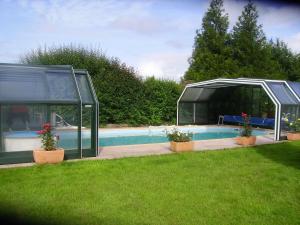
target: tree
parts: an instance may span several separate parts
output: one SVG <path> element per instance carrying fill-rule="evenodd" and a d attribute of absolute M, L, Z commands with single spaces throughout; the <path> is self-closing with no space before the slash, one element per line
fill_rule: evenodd
<path fill-rule="evenodd" d="M 202 29 L 196 31 L 196 35 L 195 39 L 194 48 L 192 56 L 189 60 L 190 65 L 187 71 L 184 76 L 184 80 L 198 81 L 205 80 L 225 76 L 229 76 L 233 74 L 236 69 L 235 62 L 231 58 L 230 37 L 227 32 L 229 24 L 228 15 L 224 13 L 223 4 L 223 0 L 212 0 L 209 8 L 204 17 L 202 21 Z"/>
<path fill-rule="evenodd" d="M 21 62 L 27 64 L 58 65 L 71 65 L 76 69 L 87 69 L 89 72 L 93 81 L 99 102 L 100 114 L 100 123 L 104 124 L 111 123 L 120 123 L 137 124 L 145 122 L 144 113 L 138 110 L 144 101 L 144 87 L 142 79 L 137 76 L 133 68 L 127 66 L 115 58 L 110 58 L 102 54 L 100 50 L 89 50 L 81 47 L 69 46 L 56 47 L 48 49 L 39 49 L 26 55 L 21 58 Z"/>
<path fill-rule="evenodd" d="M 148 123 L 152 125 L 157 125 L 170 122 L 175 123 L 176 121 L 176 113 L 177 101 L 179 97 L 182 90 L 181 86 L 177 83 L 173 81 L 157 79 L 153 77 L 149 77 L 144 81 L 145 89 L 146 100 L 145 105 L 145 115 L 147 115 Z"/>
<path fill-rule="evenodd" d="M 282 73 L 280 73 L 280 67 L 278 62 L 273 58 L 272 53 L 272 49 L 268 44 L 264 33 L 262 29 L 262 25 L 258 25 L 258 12 L 253 2 L 249 1 L 242 12 L 241 17 L 240 15 L 236 24 L 233 28 L 232 36 L 233 52 L 233 58 L 235 62 L 237 62 L 238 67 L 237 74 L 240 77 L 269 78 L 284 78 Z"/>
<path fill-rule="evenodd" d="M 290 80 L 294 81 L 298 81 L 299 83 L 300 79 L 300 54 L 296 54 L 295 56 L 294 54 L 294 58 L 292 68 L 293 73 L 291 75 Z"/>
<path fill-rule="evenodd" d="M 294 55 L 292 51 L 288 48 L 287 44 L 277 38 L 275 42 L 272 40 L 270 40 L 270 44 L 272 52 L 272 59 L 278 63 L 281 75 L 282 73 L 286 79 L 293 81 L 297 80 L 300 76 L 299 71 L 297 71 L 297 55 Z"/>
<path fill-rule="evenodd" d="M 91 75 L 100 106 L 100 123 L 103 125 L 110 123 L 119 124 L 128 124 L 132 125 L 151 124 L 156 125 L 174 122 L 176 118 L 176 104 L 181 92 L 181 86 L 175 82 L 166 80 L 158 80 L 153 77 L 144 80 L 140 78 L 132 68 L 122 63 L 116 58 L 110 58 L 102 54 L 100 50 L 89 50 L 81 47 L 71 46 L 57 47 L 46 49 L 39 49 L 23 56 L 21 62 L 27 64 L 56 65 L 71 65 L 76 69 L 87 69 Z M 66 118 L 70 114 L 64 108 L 64 113 L 60 113 Z"/>

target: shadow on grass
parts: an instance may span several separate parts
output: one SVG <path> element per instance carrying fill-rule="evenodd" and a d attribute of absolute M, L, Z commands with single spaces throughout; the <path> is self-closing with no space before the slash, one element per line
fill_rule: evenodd
<path fill-rule="evenodd" d="M 25 210 L 19 207 L 15 207 L 14 204 L 10 204 L 10 202 L 5 202 L 1 201 L 0 204 L 0 224 L 3 225 L 57 225 L 74 224 L 72 225 L 81 224 L 88 224 L 111 225 L 116 225 L 129 224 L 122 221 L 117 218 L 105 218 L 105 220 L 99 218 L 95 220 L 91 220 L 88 216 L 86 216 L 84 212 L 78 222 L 78 213 L 76 212 L 70 216 L 70 214 L 64 217 L 62 221 L 60 217 L 56 217 L 52 211 L 52 215 L 40 213 L 38 216 L 28 215 L 28 212 L 25 211 L 27 210 L 31 211 L 28 208 Z M 145 225 L 147 224 L 141 223 L 141 225 Z M 30 209 L 33 210 L 38 210 L 36 209 Z M 61 210 L 66 210 L 65 208 Z M 51 207 L 48 208 L 51 210 Z M 44 207 L 47 208 L 47 206 Z"/>
<path fill-rule="evenodd" d="M 33 218 L 28 216 L 24 213 L 16 210 L 12 207 L 6 206 L 2 206 L 5 204 L 1 204 L 0 218 L 1 224 L 10 225 L 23 225 L 28 224 L 33 225 L 37 225 L 41 224 L 46 225 L 57 225 L 61 224 L 59 222 L 51 221 L 47 221 L 36 218 Z"/>
<path fill-rule="evenodd" d="M 286 166 L 290 166 L 296 168 L 296 169 L 300 169 L 300 142 L 286 142 L 288 143 L 277 144 L 273 144 L 257 146 L 256 148 L 256 152 L 262 155 L 267 158 L 272 160 L 278 163 L 280 163 Z"/>

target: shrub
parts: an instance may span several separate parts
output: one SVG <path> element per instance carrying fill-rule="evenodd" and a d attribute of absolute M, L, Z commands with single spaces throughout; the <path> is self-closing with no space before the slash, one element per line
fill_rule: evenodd
<path fill-rule="evenodd" d="M 116 58 L 110 58 L 103 54 L 100 49 L 93 50 L 84 48 L 79 46 L 70 45 L 68 46 L 55 47 L 47 49 L 38 49 L 29 53 L 21 58 L 21 62 L 27 64 L 54 65 L 72 65 L 74 69 L 87 69 L 91 76 L 99 102 L 100 114 L 100 123 L 104 124 L 111 123 L 122 123 L 137 124 L 142 122 L 143 112 L 136 111 L 144 102 L 144 87 L 142 79 L 135 72 L 133 68 L 122 63 Z"/>
<path fill-rule="evenodd" d="M 166 129 L 166 134 L 169 140 L 169 141 L 180 142 L 187 142 L 192 140 L 192 134 L 188 132 L 188 133 L 181 132 L 177 129 L 176 128 L 172 129 L 169 133 Z"/>
<path fill-rule="evenodd" d="M 181 91 L 181 86 L 175 82 L 168 80 L 156 79 L 153 77 L 149 77 L 144 81 L 146 102 L 144 111 L 147 118 L 148 124 L 155 125 L 163 124 L 168 123 L 175 123 L 176 115 L 177 101 L 180 95 Z"/>
<path fill-rule="evenodd" d="M 121 63 L 119 59 L 107 57 L 98 49 L 94 50 L 88 49 L 79 46 L 69 45 L 67 46 L 55 47 L 47 49 L 38 49 L 27 54 L 21 58 L 21 62 L 27 64 L 54 65 L 72 65 L 74 69 L 87 69 L 91 76 L 99 102 L 100 114 L 99 122 L 102 126 L 109 123 L 116 124 L 143 125 L 158 125 L 168 123 L 174 123 L 176 119 L 176 103 L 181 91 L 181 86 L 174 81 L 162 80 L 157 80 L 153 76 L 143 81 L 133 68 Z M 86 122 L 85 126 L 88 126 L 88 120 L 89 116 L 87 112 L 84 120 Z"/>
<path fill-rule="evenodd" d="M 250 137 L 252 133 L 252 128 L 250 124 L 250 122 L 251 116 L 247 115 L 246 113 L 242 113 L 243 121 L 243 128 L 241 130 L 240 135 L 246 137 Z"/>
<path fill-rule="evenodd" d="M 300 118 L 299 118 L 293 122 L 290 122 L 288 125 L 290 129 L 290 131 L 295 132 L 300 132 Z"/>
<path fill-rule="evenodd" d="M 46 123 L 43 125 L 43 129 L 37 132 L 42 139 L 42 147 L 47 151 L 51 151 L 56 149 L 56 142 L 54 138 L 54 136 L 51 131 L 52 131 L 52 125 L 51 127 L 50 123 Z"/>

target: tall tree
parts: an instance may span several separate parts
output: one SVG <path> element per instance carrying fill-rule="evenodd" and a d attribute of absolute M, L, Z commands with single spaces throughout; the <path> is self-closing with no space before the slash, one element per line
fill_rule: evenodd
<path fill-rule="evenodd" d="M 253 2 L 249 1 L 247 5 L 245 6 L 243 11 L 236 24 L 233 28 L 232 36 L 233 50 L 233 58 L 238 64 L 237 76 L 248 77 L 271 78 L 283 78 L 283 74 L 279 71 L 279 63 L 272 58 L 272 49 L 268 44 L 264 33 L 262 29 L 262 25 L 258 24 L 258 19 L 259 15 L 256 7 Z"/>
<path fill-rule="evenodd" d="M 272 59 L 278 63 L 281 75 L 282 73 L 286 79 L 293 81 L 297 80 L 300 76 L 299 72 L 296 65 L 297 63 L 297 57 L 288 47 L 286 43 L 282 41 L 277 38 L 275 42 L 272 40 L 270 40 L 270 44 L 272 53 Z"/>
<path fill-rule="evenodd" d="M 195 39 L 194 48 L 192 56 L 189 60 L 190 65 L 184 76 L 184 80 L 198 81 L 211 79 L 232 74 L 235 68 L 235 64 L 231 57 L 230 38 L 227 32 L 229 24 L 228 17 L 224 10 L 223 5 L 223 0 L 212 0 L 208 9 L 202 21 L 202 29 L 196 31 L 196 35 Z"/>
<path fill-rule="evenodd" d="M 300 53 L 298 54 L 296 54 L 294 58 L 293 71 L 293 79 L 291 79 L 291 80 L 300 82 Z"/>

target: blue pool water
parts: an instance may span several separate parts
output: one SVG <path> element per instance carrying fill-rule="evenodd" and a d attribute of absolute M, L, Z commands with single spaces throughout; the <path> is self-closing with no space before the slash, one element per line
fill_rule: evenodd
<path fill-rule="evenodd" d="M 151 129 L 123 129 L 109 130 L 99 131 L 99 145 L 103 147 L 106 146 L 131 145 L 138 144 L 161 143 L 168 142 L 164 128 L 155 128 Z M 185 132 L 192 132 L 192 140 L 206 140 L 211 139 L 232 138 L 238 136 L 240 132 L 239 129 L 226 127 L 182 127 L 178 130 Z M 73 131 L 65 131 L 59 131 L 55 132 L 60 136 L 59 146 L 68 149 L 76 148 L 77 144 L 77 132 Z M 12 132 L 8 132 L 5 137 L 12 138 L 33 138 L 38 136 L 35 131 L 16 131 Z M 84 148 L 88 148 L 90 145 L 90 131 L 83 130 L 82 135 L 82 143 Z M 253 130 L 253 135 L 257 136 L 266 134 L 266 131 L 262 130 Z"/>

